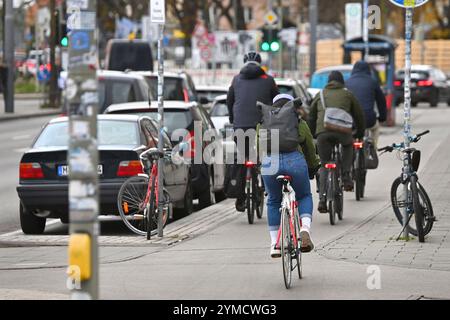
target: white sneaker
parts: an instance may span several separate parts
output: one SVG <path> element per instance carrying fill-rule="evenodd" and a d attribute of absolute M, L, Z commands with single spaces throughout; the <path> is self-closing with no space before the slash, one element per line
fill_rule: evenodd
<path fill-rule="evenodd" d="M 302 227 L 300 231 L 301 247 L 301 251 L 302 253 L 306 253 L 310 252 L 314 249 L 314 245 L 312 240 L 311 237 L 309 228 L 305 227 Z"/>
<path fill-rule="evenodd" d="M 281 258 L 281 249 L 276 247 L 276 244 L 272 244 L 271 247 L 270 254 L 271 258 Z"/>

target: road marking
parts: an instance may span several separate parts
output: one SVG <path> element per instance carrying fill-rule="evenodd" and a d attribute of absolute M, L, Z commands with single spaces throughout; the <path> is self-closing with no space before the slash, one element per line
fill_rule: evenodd
<path fill-rule="evenodd" d="M 17 263 L 19 264 L 14 264 L 14 266 L 23 267 L 38 267 L 47 265 L 49 263 Z"/>
<path fill-rule="evenodd" d="M 16 235 L 23 234 L 22 230 L 20 229 L 9 233 L 1 234 L 0 236 L 3 237 L 15 236 Z M 51 220 L 46 222 L 46 228 L 56 224 L 60 223 L 60 220 L 56 219 L 55 220 Z"/>

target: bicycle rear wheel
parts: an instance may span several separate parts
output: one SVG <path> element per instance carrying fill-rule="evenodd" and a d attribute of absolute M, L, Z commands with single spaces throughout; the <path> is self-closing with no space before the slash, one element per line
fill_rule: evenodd
<path fill-rule="evenodd" d="M 246 197 L 246 208 L 248 220 L 249 225 L 250 224 L 254 224 L 255 210 L 255 208 L 254 199 L 252 199 L 251 192 L 251 188 L 247 188 Z"/>
<path fill-rule="evenodd" d="M 291 285 L 292 275 L 292 261 L 291 254 L 292 242 L 290 230 L 289 219 L 289 213 L 286 208 L 282 210 L 281 227 L 281 253 L 282 257 L 283 271 L 284 281 L 286 289 L 289 289 Z"/>
<path fill-rule="evenodd" d="M 120 188 L 117 201 L 119 213 L 125 225 L 133 232 L 139 235 L 145 236 L 147 233 L 147 225 L 148 221 L 147 216 L 145 200 L 149 181 L 148 177 L 135 176 L 126 180 Z"/>
<path fill-rule="evenodd" d="M 256 214 L 258 218 L 258 219 L 262 219 L 263 213 L 264 212 L 265 192 L 264 188 L 262 187 L 262 183 L 260 182 L 261 176 L 258 176 L 256 184 L 254 188 L 256 188 L 253 190 L 258 190 L 255 192 L 257 201 L 256 202 Z"/>

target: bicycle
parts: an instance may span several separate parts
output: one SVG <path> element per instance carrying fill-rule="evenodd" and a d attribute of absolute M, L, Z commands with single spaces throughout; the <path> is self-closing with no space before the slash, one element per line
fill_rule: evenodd
<path fill-rule="evenodd" d="M 246 204 L 246 208 L 249 225 L 254 223 L 255 211 L 258 219 L 261 219 L 263 215 L 265 190 L 264 189 L 261 175 L 260 175 L 258 166 L 253 162 L 247 161 L 245 162 L 246 172 L 245 184 Z"/>
<path fill-rule="evenodd" d="M 120 216 L 127 227 L 133 232 L 139 235 L 146 236 L 148 240 L 157 233 L 158 217 L 159 190 L 158 181 L 158 160 L 166 155 L 155 148 L 151 148 L 141 153 L 139 156 L 144 173 L 129 178 L 124 182 L 119 191 L 117 202 Z M 162 203 L 163 211 L 163 227 L 167 224 L 168 220 L 172 218 L 172 210 L 170 196 L 164 187 L 163 192 L 164 198 Z"/>
<path fill-rule="evenodd" d="M 342 178 L 342 145 L 338 144 L 333 149 L 331 160 L 330 162 L 325 164 L 325 168 L 327 171 L 326 190 L 326 194 L 329 217 L 330 224 L 335 226 L 336 222 L 336 214 L 339 220 L 343 220 L 344 194 L 344 188 Z"/>
<path fill-rule="evenodd" d="M 277 177 L 277 180 L 281 182 L 283 186 L 283 196 L 280 210 L 281 216 L 281 224 L 278 233 L 276 247 L 280 247 L 281 251 L 283 270 L 283 276 L 286 289 L 290 288 L 292 280 L 292 273 L 297 267 L 299 279 L 302 279 L 302 253 L 301 248 L 302 242 L 300 234 L 301 222 L 298 212 L 298 204 L 296 200 L 295 193 L 291 185 L 292 177 L 282 175 Z M 295 264 L 291 263 L 295 260 Z"/>
<path fill-rule="evenodd" d="M 353 144 L 354 149 L 353 174 L 353 179 L 355 182 L 355 193 L 356 201 L 360 201 L 364 196 L 367 170 L 365 164 L 365 138 L 364 141 L 355 141 Z"/>
<path fill-rule="evenodd" d="M 403 227 L 402 231 L 397 239 L 398 240 L 406 227 L 408 227 L 409 232 L 419 238 L 419 242 L 425 242 L 425 236 L 431 231 L 433 224 L 436 220 L 434 215 L 431 201 L 423 186 L 419 183 L 417 171 L 419 170 L 421 154 L 419 150 L 410 147 L 406 148 L 404 141 L 403 143 L 395 143 L 389 146 L 377 150 L 384 153 L 396 150 L 404 154 L 402 173 L 400 177 L 394 180 L 391 189 L 391 201 L 395 215 L 400 223 Z M 420 141 L 421 137 L 431 132 L 428 130 L 415 136 L 409 137 L 410 143 L 416 143 Z M 403 216 L 400 208 L 406 210 L 408 219 L 404 225 L 403 221 Z M 414 215 L 416 227 L 415 229 L 408 224 Z M 401 185 L 407 188 L 400 188 Z"/>

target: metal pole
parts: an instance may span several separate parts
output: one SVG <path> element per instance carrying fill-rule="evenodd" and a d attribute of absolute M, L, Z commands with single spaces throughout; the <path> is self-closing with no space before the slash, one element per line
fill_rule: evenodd
<path fill-rule="evenodd" d="M 70 222 L 69 259 L 69 276 L 74 285 L 70 286 L 72 300 L 84 300 L 99 299 L 98 238 L 100 230 L 98 219 L 99 205 L 98 178 L 98 157 L 97 132 L 98 84 L 96 71 L 97 67 L 98 48 L 96 24 L 96 16 L 97 0 L 89 0 L 84 2 L 86 6 L 80 7 L 81 2 L 73 2 L 72 6 L 67 8 L 69 16 L 68 20 L 69 52 L 68 75 L 66 93 L 69 104 L 69 130 L 70 136 L 68 156 L 69 172 L 69 200 Z"/>
<path fill-rule="evenodd" d="M 364 42 L 365 46 L 364 59 L 365 60 L 367 61 L 369 54 L 370 51 L 369 46 L 369 28 L 368 24 L 369 8 L 369 0 L 364 0 L 364 12 L 363 31 Z"/>
<path fill-rule="evenodd" d="M 317 59 L 316 54 L 317 56 L 317 34 L 318 12 L 318 0 L 309 0 L 309 8 L 310 30 L 310 57 L 309 68 L 310 77 L 314 73 L 316 69 Z"/>
<path fill-rule="evenodd" d="M 281 76 L 283 78 L 284 78 L 285 72 L 284 73 L 283 58 L 283 45 L 281 40 L 280 43 L 280 48 L 278 54 L 278 62 L 280 70 Z M 283 27 L 283 11 L 282 0 L 279 0 L 279 30 L 281 31 Z"/>
<path fill-rule="evenodd" d="M 14 39 L 14 19 L 13 4 L 13 0 L 6 0 L 5 11 L 5 34 L 4 38 L 5 54 L 5 60 L 7 68 L 7 75 L 6 88 L 3 93 L 6 94 L 5 105 L 5 113 L 14 113 L 14 82 L 15 74 Z"/>
<path fill-rule="evenodd" d="M 164 73 L 163 38 L 164 27 L 163 23 L 158 25 L 159 30 L 158 45 L 158 109 L 159 117 L 158 128 L 159 132 L 158 149 L 160 152 L 164 152 L 164 142 L 163 138 L 164 126 L 164 98 L 163 94 L 164 82 Z M 164 159 L 160 159 L 158 163 L 158 187 L 159 192 L 158 196 L 159 200 L 158 205 L 158 237 L 163 237 L 163 203 L 162 201 L 164 196 L 163 192 L 164 184 Z"/>
<path fill-rule="evenodd" d="M 235 31 L 238 31 L 238 23 L 237 21 L 238 17 L 237 10 L 238 12 L 237 7 L 237 0 L 231 0 L 233 1 L 232 5 L 233 3 L 234 18 L 233 23 L 233 27 Z"/>
<path fill-rule="evenodd" d="M 406 32 L 405 37 L 405 68 L 404 91 L 404 135 L 405 147 L 409 148 L 410 144 L 410 140 L 409 140 L 411 132 L 410 120 L 411 116 L 411 93 L 410 89 L 411 73 L 411 44 L 413 28 L 413 8 L 406 8 L 406 23 L 405 28 Z M 408 227 L 406 223 L 408 219 L 408 214 L 406 206 L 403 211 L 403 215 L 404 231 L 403 237 L 407 239 L 409 235 L 409 231 Z M 404 188 L 405 198 L 408 194 L 408 187 L 406 183 Z M 404 170 L 408 170 L 408 166 L 405 166 Z M 404 160 L 407 161 L 406 154 Z M 407 174 L 409 172 L 403 172 Z"/>
<path fill-rule="evenodd" d="M 209 12 L 211 29 L 214 34 L 213 54 L 213 83 L 216 84 L 217 76 L 217 56 L 216 58 L 217 50 L 215 36 L 215 31 L 217 31 L 217 16 L 215 13 L 215 7 L 210 5 Z"/>

